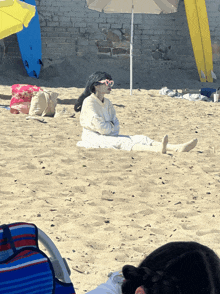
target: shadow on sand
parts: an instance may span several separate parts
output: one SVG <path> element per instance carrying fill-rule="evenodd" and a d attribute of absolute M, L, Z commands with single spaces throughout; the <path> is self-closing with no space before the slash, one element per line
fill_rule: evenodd
<path fill-rule="evenodd" d="M 71 60 L 65 59 L 57 63 L 50 64 L 48 60 L 42 68 L 39 79 L 29 77 L 26 72 L 21 59 L 16 59 L 13 61 L 8 62 L 6 61 L 0 64 L 0 84 L 3 85 L 10 86 L 13 84 L 28 84 L 52 88 L 84 88 L 88 78 L 94 71 L 105 71 L 110 74 L 115 82 L 114 89 L 130 89 L 130 62 L 129 58 L 121 60 L 115 59 L 93 59 L 78 57 L 73 57 Z M 134 62 L 133 71 L 133 89 L 147 89 L 145 90 L 155 89 L 159 90 L 163 87 L 167 87 L 170 89 L 176 89 L 189 88 L 193 89 L 205 87 L 216 87 L 216 81 L 212 84 L 208 83 L 201 83 L 198 76 L 197 69 L 187 70 L 183 68 L 178 68 L 172 67 L 168 60 L 161 68 L 149 68 L 149 65 L 145 62 Z"/>

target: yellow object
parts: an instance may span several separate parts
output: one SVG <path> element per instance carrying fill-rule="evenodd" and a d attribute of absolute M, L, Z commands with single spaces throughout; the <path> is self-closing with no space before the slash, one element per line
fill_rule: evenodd
<path fill-rule="evenodd" d="M 15 0 L 0 0 L 0 7 L 13 5 L 14 1 Z"/>
<path fill-rule="evenodd" d="M 186 13 L 188 24 L 191 40 L 195 58 L 196 63 L 201 82 L 213 82 L 213 78 L 212 74 L 213 70 L 213 63 L 212 52 L 211 39 L 208 18 L 205 0 L 184 0 Z"/>
<path fill-rule="evenodd" d="M 0 0 L 0 39 L 2 39 L 10 35 L 18 32 L 22 30 L 23 28 L 23 24 L 26 28 L 33 17 L 34 17 L 35 13 L 35 6 L 27 4 L 18 0 Z"/>

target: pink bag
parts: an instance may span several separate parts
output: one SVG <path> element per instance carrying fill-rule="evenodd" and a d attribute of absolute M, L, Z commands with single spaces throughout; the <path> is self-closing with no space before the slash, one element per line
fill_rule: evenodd
<path fill-rule="evenodd" d="M 34 92 L 44 91 L 41 88 L 36 86 L 23 84 L 15 84 L 14 86 L 13 84 L 11 88 L 12 92 L 12 96 L 10 104 L 10 112 L 16 114 L 22 113 L 26 114 L 30 113 L 29 112 L 30 105 Z"/>

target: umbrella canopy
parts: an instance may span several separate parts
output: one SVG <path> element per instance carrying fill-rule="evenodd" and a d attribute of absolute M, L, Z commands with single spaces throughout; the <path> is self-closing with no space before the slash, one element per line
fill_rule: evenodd
<path fill-rule="evenodd" d="M 177 12 L 179 0 L 87 0 L 87 5 L 89 9 L 95 10 L 100 12 L 111 13 L 131 13 L 131 31 L 130 54 L 130 93 L 132 96 L 133 80 L 133 29 L 134 13 L 157 14 L 164 14 Z"/>
<path fill-rule="evenodd" d="M 131 13 L 132 4 L 134 7 L 134 13 L 141 13 L 154 14 L 169 13 L 176 12 L 177 10 L 179 0 L 125 0 L 87 0 L 87 4 L 89 9 L 96 10 L 101 12 L 110 13 Z"/>
<path fill-rule="evenodd" d="M 22 30 L 23 28 L 23 24 L 26 28 L 33 17 L 34 17 L 35 13 L 35 6 L 27 4 L 18 0 L 0 0 L 0 39 L 2 39 L 10 35 L 18 32 Z"/>
<path fill-rule="evenodd" d="M 14 0 L 0 0 L 0 7 L 13 5 Z"/>

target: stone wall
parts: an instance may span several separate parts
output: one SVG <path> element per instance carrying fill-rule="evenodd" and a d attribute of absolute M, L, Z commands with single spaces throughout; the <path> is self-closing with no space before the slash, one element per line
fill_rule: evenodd
<path fill-rule="evenodd" d="M 79 56 L 84 56 L 93 58 L 120 59 L 124 59 L 129 57 L 131 14 L 107 14 L 89 10 L 86 6 L 86 0 L 36 0 L 40 21 L 42 37 L 42 42 L 43 62 L 47 65 L 47 61 L 56 62 L 63 59 Z M 183 0 L 180 1 L 177 13 L 165 15 L 135 14 L 134 19 L 134 61 L 142 63 L 147 63 L 148 66 L 157 67 L 167 63 L 170 66 L 186 69 L 191 69 L 195 68 L 195 63 L 187 23 Z M 220 7 L 219 0 L 206 0 L 210 26 L 213 50 L 214 66 L 220 65 Z M 20 58 L 19 50 L 15 34 L 5 39 L 5 55 L 10 58 Z"/>
<path fill-rule="evenodd" d="M 207 9 L 208 13 L 209 21 L 211 36 L 213 52 L 213 57 L 214 65 L 220 65 L 220 4 L 219 0 L 206 0 Z"/>

